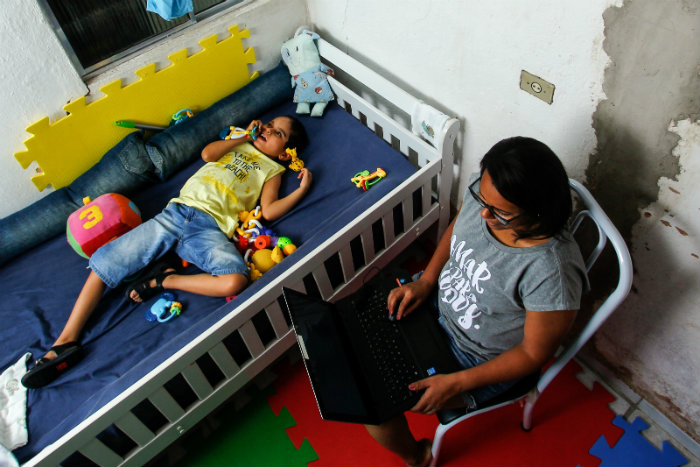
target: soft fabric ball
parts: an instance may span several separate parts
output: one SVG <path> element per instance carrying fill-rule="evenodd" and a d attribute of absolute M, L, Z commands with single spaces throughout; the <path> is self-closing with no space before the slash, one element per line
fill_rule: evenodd
<path fill-rule="evenodd" d="M 68 219 L 66 229 L 68 241 L 75 251 L 83 257 L 88 258 L 101 246 L 122 235 L 141 223 L 140 213 L 136 205 L 127 198 L 119 194 L 109 193 L 98 197 L 92 201 L 88 198 L 84 199 L 85 205 L 71 214 Z"/>

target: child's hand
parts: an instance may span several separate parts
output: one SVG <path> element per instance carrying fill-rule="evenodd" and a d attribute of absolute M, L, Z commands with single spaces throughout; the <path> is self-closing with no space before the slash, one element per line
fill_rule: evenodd
<path fill-rule="evenodd" d="M 247 131 L 253 132 L 253 129 L 256 128 L 255 133 L 259 135 L 263 128 L 263 123 L 259 120 L 253 120 L 248 126 L 246 130 Z M 247 136 L 248 141 L 252 141 L 253 139 L 250 134 L 245 135 Z"/>
<path fill-rule="evenodd" d="M 301 180 L 300 183 L 300 187 L 305 194 L 309 189 L 312 182 L 312 174 L 307 168 L 303 168 L 299 173 L 297 178 Z"/>

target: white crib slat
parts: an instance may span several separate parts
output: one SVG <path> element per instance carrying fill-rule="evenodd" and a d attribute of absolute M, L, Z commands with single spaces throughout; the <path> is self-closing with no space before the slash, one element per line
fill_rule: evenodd
<path fill-rule="evenodd" d="M 184 411 L 170 394 L 162 387 L 161 387 L 148 398 L 153 404 L 170 422 L 174 422 L 184 415 Z"/>
<path fill-rule="evenodd" d="M 322 298 L 326 300 L 333 294 L 333 289 L 325 267 L 322 263 L 312 274 L 313 276 Z"/>
<path fill-rule="evenodd" d="M 402 202 L 403 224 L 403 232 L 407 232 L 410 230 L 413 223 L 413 196 L 409 196 Z"/>
<path fill-rule="evenodd" d="M 394 232 L 393 209 L 391 209 L 382 216 L 382 223 L 385 242 L 385 246 L 391 245 L 394 241 L 395 237 Z"/>
<path fill-rule="evenodd" d="M 393 142 L 392 133 L 390 132 L 385 128 L 384 130 L 383 137 L 384 140 L 391 145 L 393 144 Z"/>
<path fill-rule="evenodd" d="M 101 467 L 111 467 L 120 464 L 124 459 L 115 453 L 95 437 L 91 442 L 79 450 L 86 457 Z"/>
<path fill-rule="evenodd" d="M 275 332 L 276 338 L 281 338 L 289 331 L 289 327 L 285 319 L 283 310 L 282 309 L 277 301 L 275 301 L 268 305 L 265 309 L 271 324 Z"/>
<path fill-rule="evenodd" d="M 227 378 L 231 378 L 237 374 L 240 370 L 240 368 L 235 361 L 224 344 L 220 341 L 208 352 L 218 367 Z"/>
<path fill-rule="evenodd" d="M 369 264 L 373 260 L 375 256 L 375 252 L 374 241 L 371 228 L 368 230 L 366 230 L 361 233 L 361 238 L 363 249 L 365 264 Z"/>
<path fill-rule="evenodd" d="M 371 131 L 376 133 L 376 129 L 375 125 L 376 123 L 374 119 L 373 119 L 369 116 L 367 116 L 366 123 L 367 129 L 368 127 Z"/>
<path fill-rule="evenodd" d="M 265 348 L 252 322 L 250 320 L 238 329 L 247 347 L 251 354 L 254 358 L 258 356 L 264 352 Z"/>
<path fill-rule="evenodd" d="M 384 97 L 410 115 L 415 105 L 416 99 L 405 91 L 394 84 L 389 82 L 383 78 L 374 71 L 367 67 L 329 43 L 322 39 L 317 42 L 320 55 L 340 68 L 352 73 L 352 77 L 374 89 L 379 90 Z"/>
<path fill-rule="evenodd" d="M 143 446 L 150 442 L 156 435 L 129 410 L 124 416 L 115 422 L 115 425 L 137 444 Z"/>
<path fill-rule="evenodd" d="M 341 266 L 343 272 L 344 278 L 344 282 L 348 282 L 355 274 L 355 269 L 350 246 L 346 244 L 339 249 L 339 254 Z"/>
<path fill-rule="evenodd" d="M 428 182 L 422 186 L 422 216 L 426 215 L 430 208 L 431 202 L 431 180 L 428 180 Z"/>
<path fill-rule="evenodd" d="M 200 368 L 196 363 L 192 363 L 183 369 L 182 374 L 183 376 L 200 400 L 204 399 L 212 393 L 213 389 Z"/>

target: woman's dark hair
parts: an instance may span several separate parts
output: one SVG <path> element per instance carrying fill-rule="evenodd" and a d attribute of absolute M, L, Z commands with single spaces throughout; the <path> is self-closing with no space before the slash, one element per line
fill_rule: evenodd
<path fill-rule="evenodd" d="M 516 229 L 518 238 L 539 238 L 552 237 L 558 233 L 567 225 L 572 209 L 572 203 L 568 177 L 560 160 L 548 146 L 532 138 L 514 137 L 501 141 L 492 147 L 481 160 L 481 176 L 487 170 L 495 187 L 504 198 L 519 207 L 523 213 L 523 224 Z"/>
<path fill-rule="evenodd" d="M 291 126 L 289 138 L 286 147 L 291 149 L 296 148 L 297 152 L 300 153 L 307 147 L 309 143 L 309 139 L 305 128 L 301 122 L 296 118 L 289 115 L 284 116 L 289 119 L 291 123 Z"/>

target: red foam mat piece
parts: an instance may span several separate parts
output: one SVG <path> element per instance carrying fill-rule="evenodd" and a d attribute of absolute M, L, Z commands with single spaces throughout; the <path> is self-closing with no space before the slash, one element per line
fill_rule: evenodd
<path fill-rule="evenodd" d="M 482 466 L 571 466 L 592 467 L 600 465 L 600 460 L 587 452 L 602 434 L 613 444 L 624 432 L 611 423 L 615 415 L 608 406 L 616 398 L 596 383 L 591 392 L 575 376 L 581 368 L 573 361 L 560 374 L 541 397 L 535 409 L 533 429 L 528 433 L 521 430 L 522 407 L 515 404 L 475 417 L 450 430 L 444 442 L 439 464 L 445 466 L 477 465 Z M 398 466 L 403 464 L 400 459 L 377 445 L 361 425 L 323 421 L 320 417 L 302 362 L 287 368 L 274 384 L 278 393 L 267 399 L 276 415 L 284 407 L 288 408 L 297 425 L 286 430 L 295 446 L 299 447 L 306 437 L 318 455 L 318 460 L 310 463 L 310 467 L 342 466 L 369 467 Z M 432 438 L 438 422 L 435 416 L 408 414 L 409 423 L 416 438 Z"/>

